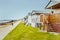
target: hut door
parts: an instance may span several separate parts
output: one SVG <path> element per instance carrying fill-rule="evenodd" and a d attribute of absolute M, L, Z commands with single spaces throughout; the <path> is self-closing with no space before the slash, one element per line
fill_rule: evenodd
<path fill-rule="evenodd" d="M 44 15 L 42 13 L 40 16 L 40 22 L 43 26 L 44 19 Z"/>

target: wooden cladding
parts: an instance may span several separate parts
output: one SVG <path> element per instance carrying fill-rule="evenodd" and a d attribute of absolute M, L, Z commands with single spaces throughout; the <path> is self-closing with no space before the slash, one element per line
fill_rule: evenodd
<path fill-rule="evenodd" d="M 40 15 L 40 22 L 43 22 L 43 17 L 44 19 L 43 15 Z"/>

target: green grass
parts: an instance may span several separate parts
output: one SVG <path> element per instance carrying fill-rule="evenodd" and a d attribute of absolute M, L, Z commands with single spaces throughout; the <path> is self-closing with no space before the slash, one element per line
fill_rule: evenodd
<path fill-rule="evenodd" d="M 51 34 L 43 32 L 39 32 L 39 29 L 37 28 L 32 28 L 31 26 L 27 26 L 22 23 L 21 23 L 17 25 L 16 28 L 11 31 L 3 40 L 60 40 L 60 36 L 58 34 L 58 36 Z"/>

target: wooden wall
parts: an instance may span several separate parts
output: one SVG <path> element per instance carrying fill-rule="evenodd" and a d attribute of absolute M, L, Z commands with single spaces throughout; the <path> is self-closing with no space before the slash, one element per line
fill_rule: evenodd
<path fill-rule="evenodd" d="M 51 31 L 52 29 L 49 28 L 52 28 L 50 27 L 47 22 L 48 21 L 49 23 L 52 24 L 53 26 L 52 26 L 54 30 L 57 30 L 55 32 L 60 32 L 59 26 L 60 27 L 60 14 L 53 14 L 49 16 L 49 15 L 45 15 L 45 17 L 46 18 L 45 21 L 46 23 L 44 25 L 45 26 L 45 30 L 47 30 L 47 31 Z M 46 21 L 46 20 L 48 20 Z M 53 24 L 52 23 L 53 23 Z M 59 25 L 58 25 L 59 24 Z M 56 27 L 56 28 L 55 28 Z M 55 28 L 55 29 L 54 28 Z"/>

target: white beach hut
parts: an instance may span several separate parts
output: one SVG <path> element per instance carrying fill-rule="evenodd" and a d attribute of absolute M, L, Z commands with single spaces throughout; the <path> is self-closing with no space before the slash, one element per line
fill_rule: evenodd
<path fill-rule="evenodd" d="M 30 13 L 28 13 L 28 20 L 27 24 L 29 24 L 33 27 L 35 27 L 43 25 L 43 22 L 39 21 L 41 20 L 40 16 L 43 15 L 43 14 L 37 11 L 33 11 Z"/>

